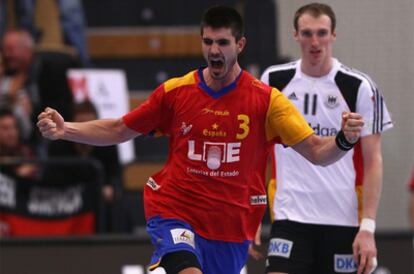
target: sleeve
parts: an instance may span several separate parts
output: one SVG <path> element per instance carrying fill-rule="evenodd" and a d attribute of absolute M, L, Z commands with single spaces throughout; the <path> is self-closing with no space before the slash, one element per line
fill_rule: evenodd
<path fill-rule="evenodd" d="M 304 118 L 296 108 L 289 100 L 286 96 L 276 89 L 272 88 L 271 97 L 266 119 L 266 132 L 268 140 L 277 140 L 286 145 L 292 146 L 302 141 L 306 138 L 314 133 L 312 129 L 308 124 Z"/>
<path fill-rule="evenodd" d="M 375 83 L 371 80 L 367 77 L 367 78 L 362 81 L 358 95 L 356 109 L 356 111 L 362 115 L 365 123 L 364 127 L 362 131 L 362 136 L 365 136 L 383 132 L 393 127 L 393 124 L 391 118 L 384 100 L 379 91 Z"/>
<path fill-rule="evenodd" d="M 136 108 L 130 112 L 123 116 L 123 120 L 126 126 L 140 133 L 148 135 L 156 130 L 162 133 L 169 134 L 169 126 L 173 117 L 172 112 L 172 108 L 167 99 L 167 94 L 164 89 L 164 83 L 152 93 L 146 101 Z M 167 93 L 171 95 L 171 92 Z"/>

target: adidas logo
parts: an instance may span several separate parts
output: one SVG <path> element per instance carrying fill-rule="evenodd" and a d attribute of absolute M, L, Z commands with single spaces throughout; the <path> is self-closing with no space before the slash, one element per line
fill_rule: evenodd
<path fill-rule="evenodd" d="M 291 93 L 288 97 L 289 100 L 298 100 L 297 96 L 296 95 L 294 91 L 293 93 Z"/>

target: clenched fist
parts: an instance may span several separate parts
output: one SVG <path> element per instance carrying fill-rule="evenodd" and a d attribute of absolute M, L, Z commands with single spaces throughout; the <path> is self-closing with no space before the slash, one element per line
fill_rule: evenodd
<path fill-rule="evenodd" d="M 55 110 L 51 108 L 47 107 L 43 112 L 38 115 L 38 121 L 37 125 L 42 135 L 46 138 L 53 140 L 55 140 L 63 138 L 65 131 L 64 120 L 62 116 Z"/>
<path fill-rule="evenodd" d="M 362 129 L 364 125 L 364 122 L 362 117 L 360 114 L 351 112 L 344 112 L 342 115 L 342 125 L 341 127 L 347 141 L 352 144 L 355 144 L 358 140 L 360 138 Z"/>

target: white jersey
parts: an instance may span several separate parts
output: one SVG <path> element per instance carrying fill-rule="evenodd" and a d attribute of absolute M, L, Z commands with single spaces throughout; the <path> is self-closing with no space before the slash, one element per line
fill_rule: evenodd
<path fill-rule="evenodd" d="M 276 220 L 286 219 L 304 223 L 349 226 L 358 226 L 358 212 L 360 208 L 362 199 L 362 177 L 363 165 L 361 149 L 359 143 L 354 148 L 338 161 L 331 165 L 324 167 L 314 165 L 300 155 L 291 148 L 281 145 L 275 145 L 274 152 L 276 179 L 276 191 L 273 203 L 273 215 Z M 269 67 L 262 75 L 261 80 L 266 83 L 281 90 L 292 102 L 304 116 L 317 135 L 325 136 L 336 135 L 341 128 L 341 115 L 343 111 L 359 112 L 363 117 L 365 125 L 362 131 L 362 136 L 383 132 L 393 126 L 391 119 L 385 104 L 374 82 L 366 75 L 343 65 L 337 60 L 333 58 L 333 66 L 329 74 L 318 78 L 307 76 L 301 72 L 301 60 L 287 64 Z"/>

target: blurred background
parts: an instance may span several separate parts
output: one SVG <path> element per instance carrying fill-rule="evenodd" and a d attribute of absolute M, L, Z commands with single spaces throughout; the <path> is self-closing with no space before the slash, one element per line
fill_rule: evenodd
<path fill-rule="evenodd" d="M 140 137 L 122 146 L 103 148 L 76 145 L 65 142 L 49 142 L 41 138 L 34 127 L 37 114 L 47 105 L 60 111 L 66 120 L 83 121 L 99 118 L 118 117 L 137 106 L 161 83 L 204 65 L 201 50 L 199 22 L 203 11 L 214 3 L 234 6 L 245 16 L 247 46 L 240 58 L 241 66 L 257 77 L 270 65 L 283 63 L 300 58 L 299 48 L 293 38 L 293 15 L 297 8 L 312 1 L 252 0 L 195 1 L 129 0 L 0 0 L 1 69 L 0 78 L 0 273 L 26 273 L 27 266 L 18 263 L 22 257 L 31 258 L 29 265 L 41 267 L 40 261 L 54 254 L 62 254 L 57 263 L 31 273 L 82 273 L 75 269 L 61 270 L 58 265 L 67 264 L 64 258 L 70 256 L 77 259 L 85 274 L 95 272 L 88 260 L 90 252 L 98 252 L 102 258 L 112 257 L 112 265 L 99 273 L 144 273 L 140 266 L 147 263 L 151 250 L 145 235 L 142 201 L 142 190 L 149 176 L 162 168 L 167 156 L 168 142 L 166 138 Z M 414 273 L 411 225 L 409 215 L 410 191 L 408 184 L 414 162 L 413 90 L 414 62 L 414 37 L 412 30 L 414 23 L 414 2 L 410 0 L 347 0 L 320 1 L 331 5 L 337 16 L 337 38 L 334 48 L 334 56 L 347 65 L 367 73 L 376 83 L 386 101 L 394 122 L 394 128 L 383 135 L 384 184 L 377 220 L 382 255 L 387 264 L 380 273 Z M 257 273 L 265 266 L 263 262 L 250 262 L 247 268 L 248 273 Z M 394 252 L 405 248 L 408 252 L 406 257 Z M 47 246 L 51 254 L 39 246 Z M 264 227 L 264 238 L 269 233 Z M 393 257 L 402 257 L 402 263 Z"/>

